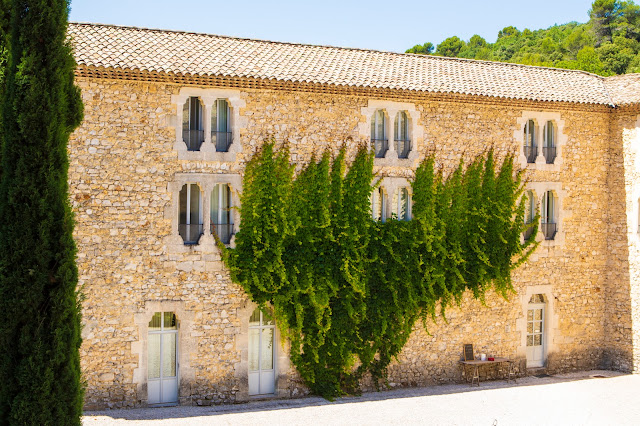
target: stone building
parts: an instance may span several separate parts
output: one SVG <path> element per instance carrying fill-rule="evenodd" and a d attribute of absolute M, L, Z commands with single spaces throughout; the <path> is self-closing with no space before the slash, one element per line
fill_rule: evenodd
<path fill-rule="evenodd" d="M 638 75 L 603 78 L 586 72 L 449 58 L 251 40 L 200 34 L 89 24 L 69 25 L 78 65 L 76 77 L 85 105 L 85 121 L 70 139 L 70 191 L 75 212 L 80 282 L 84 293 L 82 362 L 87 386 L 87 408 L 135 406 L 166 403 L 193 404 L 232 403 L 258 397 L 296 397 L 307 392 L 287 359 L 287 349 L 267 311 L 262 314 L 228 275 L 211 232 L 231 245 L 241 224 L 237 209 L 245 162 L 267 138 L 290 142 L 292 162 L 302 164 L 328 147 L 371 142 L 376 153 L 375 170 L 385 179 L 373 198 L 372 217 L 382 220 L 393 215 L 410 220 L 411 196 L 409 182 L 419 161 L 432 151 L 444 167 L 454 167 L 461 156 L 470 158 L 493 146 L 501 153 L 517 152 L 520 165 L 527 170 L 529 212 L 541 214 L 540 246 L 530 260 L 513 274 L 517 293 L 507 301 L 490 292 L 484 306 L 469 297 L 426 332 L 419 326 L 389 373 L 390 386 L 416 386 L 463 380 L 458 364 L 464 343 L 473 343 L 477 353 L 502 355 L 517 360 L 520 375 L 541 369 L 549 373 L 599 368 L 636 371 L 640 365 L 640 79 Z"/>

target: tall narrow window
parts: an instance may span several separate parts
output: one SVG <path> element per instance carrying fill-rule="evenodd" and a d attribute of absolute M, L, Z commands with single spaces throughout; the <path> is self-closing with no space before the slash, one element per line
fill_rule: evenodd
<path fill-rule="evenodd" d="M 385 195 L 382 187 L 377 187 L 373 192 L 371 197 L 372 205 L 372 218 L 377 221 L 385 221 L 386 212 L 385 209 Z"/>
<path fill-rule="evenodd" d="M 553 191 L 546 191 L 543 197 L 542 204 L 541 220 L 542 230 L 545 236 L 545 240 L 553 240 L 557 231 L 557 227 L 556 218 L 557 214 L 556 209 L 556 200 Z"/>
<path fill-rule="evenodd" d="M 529 119 L 525 125 L 524 134 L 524 153 L 528 163 L 535 163 L 537 155 L 537 149 L 535 136 L 535 122 Z"/>
<path fill-rule="evenodd" d="M 526 192 L 525 209 L 525 224 L 532 224 L 534 221 L 537 213 L 535 193 L 530 190 Z M 529 239 L 533 232 L 534 227 L 532 226 L 525 229 L 524 234 L 524 239 L 527 240 Z"/>
<path fill-rule="evenodd" d="M 182 188 L 179 194 L 179 232 L 182 237 L 185 244 L 197 244 L 203 232 L 202 217 L 202 202 L 200 190 L 198 184 L 185 184 Z"/>
<path fill-rule="evenodd" d="M 204 141 L 203 112 L 203 107 L 199 97 L 189 97 L 183 107 L 183 139 L 189 151 L 199 151 L 201 146 Z"/>
<path fill-rule="evenodd" d="M 231 193 L 230 186 L 227 184 L 218 184 L 214 186 L 211 197 L 211 229 L 212 233 L 216 233 L 220 239 L 225 244 L 229 244 L 234 231 L 232 212 Z"/>
<path fill-rule="evenodd" d="M 548 122 L 545 124 L 544 137 L 543 153 L 547 164 L 553 164 L 556 157 L 556 127 L 554 121 L 546 121 Z"/>
<path fill-rule="evenodd" d="M 231 117 L 229 104 L 226 99 L 217 99 L 213 105 L 211 117 L 211 124 L 212 142 L 215 146 L 217 152 L 227 152 L 232 142 L 232 138 L 230 118 Z"/>
<path fill-rule="evenodd" d="M 376 110 L 371 120 L 371 140 L 374 150 L 376 158 L 383 158 L 386 154 L 388 147 L 388 141 L 386 137 L 386 129 L 385 120 L 386 122 L 385 114 L 383 110 Z"/>
<path fill-rule="evenodd" d="M 395 121 L 394 132 L 394 136 L 396 152 L 399 158 L 407 158 L 411 149 L 411 142 L 409 136 L 409 122 L 407 114 L 405 111 L 400 111 L 396 116 Z"/>
<path fill-rule="evenodd" d="M 394 217 L 398 220 L 403 221 L 407 221 L 411 219 L 411 203 L 410 194 L 408 188 L 404 187 L 399 189 L 394 193 L 394 197 L 392 201 L 392 213 Z"/>

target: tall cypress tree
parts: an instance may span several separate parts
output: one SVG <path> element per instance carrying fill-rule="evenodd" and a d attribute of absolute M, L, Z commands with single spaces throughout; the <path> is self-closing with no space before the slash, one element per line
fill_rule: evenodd
<path fill-rule="evenodd" d="M 73 82 L 75 64 L 66 35 L 69 6 L 69 0 L 3 0 L 3 40 L 8 49 L 8 59 L 5 66 L 0 119 L 1 150 L 0 205 L 0 311 L 3 317 L 0 324 L 0 424 L 79 424 L 83 398 L 79 354 L 81 322 L 77 288 L 77 269 L 75 263 L 75 245 L 72 237 L 73 220 L 69 202 L 67 145 L 70 134 L 82 121 L 82 104 L 79 90 Z"/>

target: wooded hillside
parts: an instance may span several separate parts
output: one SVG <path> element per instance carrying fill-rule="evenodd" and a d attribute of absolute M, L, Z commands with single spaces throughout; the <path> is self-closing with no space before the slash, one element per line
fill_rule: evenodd
<path fill-rule="evenodd" d="M 517 63 L 523 64 L 583 70 L 605 76 L 620 74 L 640 72 L 640 7 L 632 1 L 608 0 L 595 0 L 589 12 L 590 20 L 586 23 L 573 22 L 544 29 L 536 30 L 525 29 L 521 31 L 510 25 L 499 31 L 496 43 L 489 43 L 478 35 L 474 35 L 467 42 L 455 36 L 446 39 L 436 47 L 429 42 L 409 48 L 405 53 L 430 54 L 444 56 Z"/>

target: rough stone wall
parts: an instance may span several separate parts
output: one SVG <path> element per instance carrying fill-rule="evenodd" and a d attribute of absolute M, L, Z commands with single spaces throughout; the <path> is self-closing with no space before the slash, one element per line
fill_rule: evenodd
<path fill-rule="evenodd" d="M 638 371 L 640 364 L 640 281 L 640 217 L 639 213 L 640 193 L 640 127 L 638 111 L 623 110 L 613 115 L 611 122 L 611 145 L 610 152 L 611 162 L 609 178 L 610 196 L 609 244 L 610 262 L 608 272 L 606 331 L 605 349 L 606 353 L 605 362 L 607 366 L 625 371 Z"/>
<path fill-rule="evenodd" d="M 70 188 L 75 211 L 80 283 L 86 296 L 83 308 L 85 328 L 81 355 L 87 387 L 87 408 L 146 405 L 146 327 L 154 311 L 176 311 L 180 325 L 180 404 L 205 404 L 235 402 L 247 399 L 245 326 L 253 306 L 239 287 L 231 282 L 210 235 L 205 235 L 197 246 L 185 247 L 176 233 L 176 181 L 242 173 L 244 162 L 267 137 L 290 142 L 292 161 L 303 163 L 326 148 L 335 149 L 343 142 L 350 148 L 367 139 L 367 118 L 360 112 L 369 105 L 369 99 L 355 96 L 244 90 L 240 94 L 246 105 L 239 110 L 245 124 L 238 131 L 243 147 L 233 162 L 180 160 L 175 150 L 178 107 L 170 101 L 181 89 L 177 85 L 80 78 L 78 82 L 85 102 L 85 121 L 70 140 Z M 429 334 L 418 326 L 408 345 L 390 370 L 389 382 L 396 387 L 462 380 L 458 364 L 464 343 L 473 343 L 477 352 L 518 358 L 521 374 L 525 374 L 525 308 L 531 294 L 544 293 L 548 300 L 548 371 L 597 368 L 604 360 L 607 282 L 612 276 L 603 274 L 607 264 L 610 194 L 607 187 L 609 112 L 558 110 L 568 142 L 564 149 L 562 166 L 551 169 L 535 165 L 526 174 L 532 185 L 561 187 L 563 241 L 543 242 L 531 260 L 514 274 L 515 294 L 507 301 L 489 292 L 485 307 L 468 297 L 443 320 L 429 325 Z M 521 119 L 544 111 L 540 105 L 457 103 L 405 99 L 415 105 L 424 134 L 416 146 L 420 158 L 433 151 L 444 168 L 453 168 L 462 154 L 469 159 L 494 145 L 498 153 L 521 152 Z M 278 377 L 278 397 L 296 396 L 305 393 L 294 370 L 282 360 Z M 376 170 L 380 175 L 411 177 L 417 162 L 376 160 Z"/>

